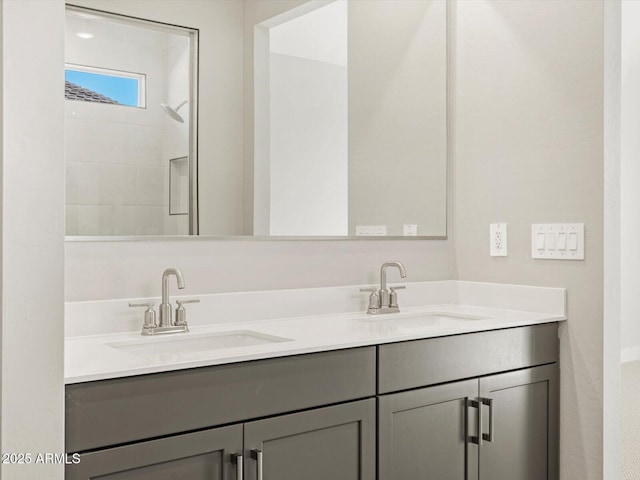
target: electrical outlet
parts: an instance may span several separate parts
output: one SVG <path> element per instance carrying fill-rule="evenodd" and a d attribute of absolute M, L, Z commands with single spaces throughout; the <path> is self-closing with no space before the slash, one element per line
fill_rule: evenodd
<path fill-rule="evenodd" d="M 403 225 L 403 235 L 406 236 L 417 236 L 418 234 L 418 225 L 410 224 L 407 224 Z"/>
<path fill-rule="evenodd" d="M 490 224 L 490 255 L 494 257 L 502 257 L 507 256 L 507 247 L 508 243 L 507 228 L 507 223 L 496 223 L 494 224 Z"/>

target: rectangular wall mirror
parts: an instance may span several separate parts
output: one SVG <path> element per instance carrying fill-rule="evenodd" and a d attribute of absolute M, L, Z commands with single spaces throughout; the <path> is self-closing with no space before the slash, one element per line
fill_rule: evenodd
<path fill-rule="evenodd" d="M 65 84 L 66 208 L 67 240 L 154 238 L 169 235 L 278 238 L 446 238 L 447 202 L 447 97 L 448 47 L 446 0 L 233 0 L 229 2 L 183 1 L 189 14 L 174 18 L 164 0 L 131 3 L 100 0 L 81 0 L 67 8 Z"/>

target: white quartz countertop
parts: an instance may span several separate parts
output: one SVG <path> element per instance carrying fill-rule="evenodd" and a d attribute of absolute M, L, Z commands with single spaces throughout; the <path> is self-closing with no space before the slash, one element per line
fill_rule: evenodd
<path fill-rule="evenodd" d="M 65 345 L 65 383 L 69 384 L 207 366 L 405 341 L 540 324 L 565 320 L 564 290 L 533 287 L 542 295 L 534 311 L 514 309 L 513 295 L 503 303 L 513 308 L 497 308 L 486 304 L 499 303 L 499 292 L 493 295 L 494 299 L 487 302 L 487 284 L 478 284 L 481 290 L 471 295 L 445 295 L 448 299 L 473 300 L 476 296 L 480 305 L 454 303 L 406 306 L 400 313 L 381 315 L 367 315 L 364 311 L 264 319 L 243 319 L 211 324 L 196 321 L 187 333 L 142 337 L 138 330 L 119 333 L 98 333 L 67 337 Z M 430 283 L 444 291 L 456 287 L 461 291 L 459 282 L 449 282 L 450 286 L 443 286 L 446 282 L 422 282 L 416 289 Z M 503 294 L 514 294 L 508 285 Z M 534 304 L 523 295 L 524 304 Z M 84 304 L 80 310 L 86 313 L 88 306 Z M 527 294 L 522 290 L 518 290 L 517 295 Z"/>

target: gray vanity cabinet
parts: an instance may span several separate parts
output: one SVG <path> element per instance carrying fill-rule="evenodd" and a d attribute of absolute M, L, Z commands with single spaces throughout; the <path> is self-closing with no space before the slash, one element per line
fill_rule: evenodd
<path fill-rule="evenodd" d="M 192 480 L 236 480 L 237 466 L 234 461 L 233 453 L 241 454 L 243 435 L 242 425 L 231 426 L 154 440 L 83 454 L 79 465 L 67 465 L 65 477 L 66 480 Z"/>
<path fill-rule="evenodd" d="M 291 480 L 375 480 L 376 462 L 375 432 L 376 410 L 375 398 L 361 401 L 274 417 L 247 423 L 149 441 L 83 454 L 79 464 L 67 466 L 66 480 L 234 480 L 238 479 Z"/>
<path fill-rule="evenodd" d="M 388 395 L 380 397 L 379 420 L 379 480 L 421 480 L 428 478 L 444 480 L 558 480 L 558 372 L 557 363 L 497 375 Z M 478 444 L 479 426 L 483 437 L 482 442 Z M 482 422 L 477 417 L 481 402 Z"/>
<path fill-rule="evenodd" d="M 201 368 L 70 385 L 66 389 L 67 453 L 80 452 L 80 464 L 67 466 L 66 480 L 238 480 L 316 480 L 375 480 L 376 458 L 376 353 L 375 346 L 353 349 Z M 252 450 L 260 450 L 265 473 L 258 477 L 257 458 L 252 458 Z M 243 455 L 244 473 L 238 469 L 233 454 Z"/>
<path fill-rule="evenodd" d="M 493 400 L 494 418 L 493 438 L 491 442 L 485 441 L 480 448 L 480 480 L 557 480 L 559 468 L 558 463 L 558 431 L 559 419 L 558 368 L 555 364 L 485 377 L 480 379 L 480 397 Z M 483 412 L 483 425 L 490 425 L 489 408 L 484 407 Z"/>
<path fill-rule="evenodd" d="M 245 479 L 284 480 L 376 480 L 376 448 L 375 444 L 376 426 L 376 404 L 375 399 L 361 401 L 256 421 L 245 424 Z"/>
<path fill-rule="evenodd" d="M 434 478 L 440 480 L 558 480 L 558 366 L 559 346 L 556 323 L 521 328 L 515 328 L 381 345 L 378 351 L 379 430 L 378 442 L 379 480 L 421 480 Z"/>
<path fill-rule="evenodd" d="M 558 346 L 557 324 L 544 324 L 325 352 L 68 385 L 66 389 L 66 453 L 80 453 L 81 463 L 67 466 L 66 480 L 428 480 L 558 480 Z"/>
<path fill-rule="evenodd" d="M 467 425 L 476 424 L 477 411 L 465 407 L 469 399 L 477 397 L 478 391 L 478 380 L 470 380 L 384 396 L 379 399 L 379 480 L 423 480 L 427 479 L 450 480 L 477 480 L 477 446 L 467 442 Z"/>

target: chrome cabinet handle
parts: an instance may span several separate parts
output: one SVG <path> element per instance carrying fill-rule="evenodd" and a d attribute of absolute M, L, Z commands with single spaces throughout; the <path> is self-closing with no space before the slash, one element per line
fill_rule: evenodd
<path fill-rule="evenodd" d="M 478 409 L 477 424 L 477 436 L 469 436 L 470 442 L 476 444 L 480 446 L 482 445 L 483 436 L 482 432 L 483 428 L 482 413 L 482 403 L 477 400 L 472 400 L 468 399 L 467 402 L 467 407 L 470 407 Z M 468 421 L 467 423 L 467 430 L 468 428 Z"/>
<path fill-rule="evenodd" d="M 261 450 L 257 449 L 253 449 L 252 451 L 251 449 L 251 455 L 254 460 L 256 460 L 257 470 L 257 480 L 263 480 L 263 453 Z"/>
<path fill-rule="evenodd" d="M 236 453 L 232 454 L 232 459 L 236 466 L 236 480 L 243 480 L 243 455 L 235 454 Z"/>
<path fill-rule="evenodd" d="M 489 434 L 482 433 L 482 438 L 488 442 L 494 442 L 494 399 L 488 398 L 481 399 L 481 403 L 489 407 Z"/>

